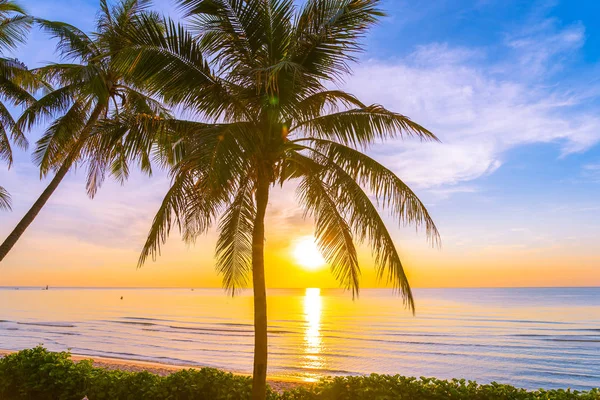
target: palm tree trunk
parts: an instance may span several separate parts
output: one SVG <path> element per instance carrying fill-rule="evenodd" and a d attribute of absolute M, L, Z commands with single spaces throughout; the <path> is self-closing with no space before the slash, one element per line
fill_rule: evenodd
<path fill-rule="evenodd" d="M 34 220 L 44 206 L 57 188 L 66 175 L 69 170 L 90 133 L 93 126 L 96 122 L 103 111 L 104 107 L 99 104 L 94 109 L 88 121 L 85 126 L 75 147 L 71 151 L 50 183 L 33 205 L 5 240 L 0 247 L 0 263 L 16 243 L 28 227 Z"/>
<path fill-rule="evenodd" d="M 254 325 L 255 335 L 254 358 L 252 400 L 265 400 L 266 396 L 266 380 L 268 351 L 267 346 L 268 342 L 267 333 L 267 309 L 265 275 L 264 266 L 264 222 L 269 194 L 269 182 L 264 175 L 258 178 L 256 193 L 256 198 L 257 212 L 253 231 L 252 268 L 254 299 Z"/>

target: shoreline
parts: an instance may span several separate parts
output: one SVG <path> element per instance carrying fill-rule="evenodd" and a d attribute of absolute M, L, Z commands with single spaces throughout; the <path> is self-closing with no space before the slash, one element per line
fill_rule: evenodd
<path fill-rule="evenodd" d="M 186 369 L 200 369 L 205 367 L 197 365 L 170 364 L 151 361 L 97 356 L 89 356 L 77 354 L 71 354 L 71 358 L 75 363 L 84 360 L 92 360 L 94 367 L 110 370 L 119 370 L 129 372 L 141 372 L 146 371 L 156 375 L 165 376 L 178 371 Z M 301 386 L 307 386 L 313 383 L 290 377 L 267 377 L 267 382 L 273 390 L 279 392 L 292 389 Z M 18 352 L 18 350 L 10 350 L 0 349 L 0 358 Z M 241 376 L 249 376 L 252 375 L 219 368 L 215 368 L 227 372 Z"/>

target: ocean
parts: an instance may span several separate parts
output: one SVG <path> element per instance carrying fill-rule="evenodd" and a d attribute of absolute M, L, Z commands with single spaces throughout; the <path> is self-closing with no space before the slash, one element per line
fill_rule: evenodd
<path fill-rule="evenodd" d="M 403 307 L 402 300 L 387 289 L 362 289 L 359 299 L 353 301 L 350 293 L 333 289 L 281 289 L 268 291 L 269 340 L 269 374 L 273 377 L 290 377 L 312 382 L 322 376 L 379 373 L 447 378 L 464 378 L 484 383 L 495 381 L 529 389 L 544 388 L 572 388 L 582 390 L 600 386 L 600 288 L 499 288 L 495 289 L 415 289 L 416 312 L 414 316 Z M 251 373 L 253 347 L 252 298 L 249 290 L 232 299 L 219 289 L 128 289 L 52 288 L 46 291 L 39 288 L 0 288 L 0 349 L 17 350 L 42 344 L 52 351 L 69 350 L 76 354 L 214 367 L 245 373 Z"/>

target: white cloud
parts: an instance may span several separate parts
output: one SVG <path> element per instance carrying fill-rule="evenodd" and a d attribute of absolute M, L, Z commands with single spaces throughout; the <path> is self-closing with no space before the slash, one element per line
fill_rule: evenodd
<path fill-rule="evenodd" d="M 557 143 L 563 155 L 584 151 L 600 141 L 600 117 L 584 110 L 585 103 L 589 101 L 590 87 L 582 88 L 581 92 L 572 87 L 565 89 L 543 85 L 537 79 L 529 79 L 523 72 L 527 64 L 548 71 L 548 64 L 565 54 L 581 48 L 584 29 L 577 25 L 543 35 L 548 28 L 540 27 L 528 36 L 522 35 L 508 43 L 516 52 L 514 65 L 476 63 L 472 60 L 486 58 L 481 50 L 455 49 L 439 43 L 420 47 L 409 57 L 393 62 L 368 61 L 356 67 L 354 75 L 343 87 L 367 103 L 380 103 L 390 109 L 404 114 L 433 131 L 443 143 L 418 143 L 411 140 L 375 146 L 372 152 L 379 159 L 392 167 L 403 178 L 417 187 L 434 188 L 468 182 L 494 172 L 502 165 L 503 154 L 514 147 L 535 143 Z M 544 48 L 535 54 L 537 46 Z M 535 58 L 526 62 L 527 57 Z"/>
<path fill-rule="evenodd" d="M 406 144 L 398 143 L 386 147 L 380 146 L 375 150 L 376 157 L 386 165 L 399 173 L 399 176 L 409 183 L 421 188 L 437 188 L 439 193 L 439 186 L 454 185 L 473 180 L 493 172 L 502 164 L 495 158 L 494 149 L 490 146 L 480 143 L 441 144 L 437 143 L 424 143 L 416 144 L 411 142 Z"/>

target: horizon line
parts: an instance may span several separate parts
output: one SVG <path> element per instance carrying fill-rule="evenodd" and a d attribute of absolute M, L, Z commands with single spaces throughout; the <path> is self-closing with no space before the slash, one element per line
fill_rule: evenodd
<path fill-rule="evenodd" d="M 218 289 L 226 291 L 226 289 L 221 287 L 169 286 L 75 286 L 55 285 L 0 285 L 0 289 L 7 288 L 44 288 L 47 286 L 50 288 L 69 289 Z M 413 289 L 553 289 L 600 288 L 600 286 L 433 286 L 429 287 L 411 287 Z M 322 287 L 279 287 L 267 288 L 267 290 L 300 290 L 316 288 L 320 289 L 348 291 L 346 289 L 338 287 Z M 360 290 L 389 290 L 394 291 L 394 288 L 379 287 L 365 287 Z M 253 289 L 251 287 L 240 289 L 244 291 Z"/>

